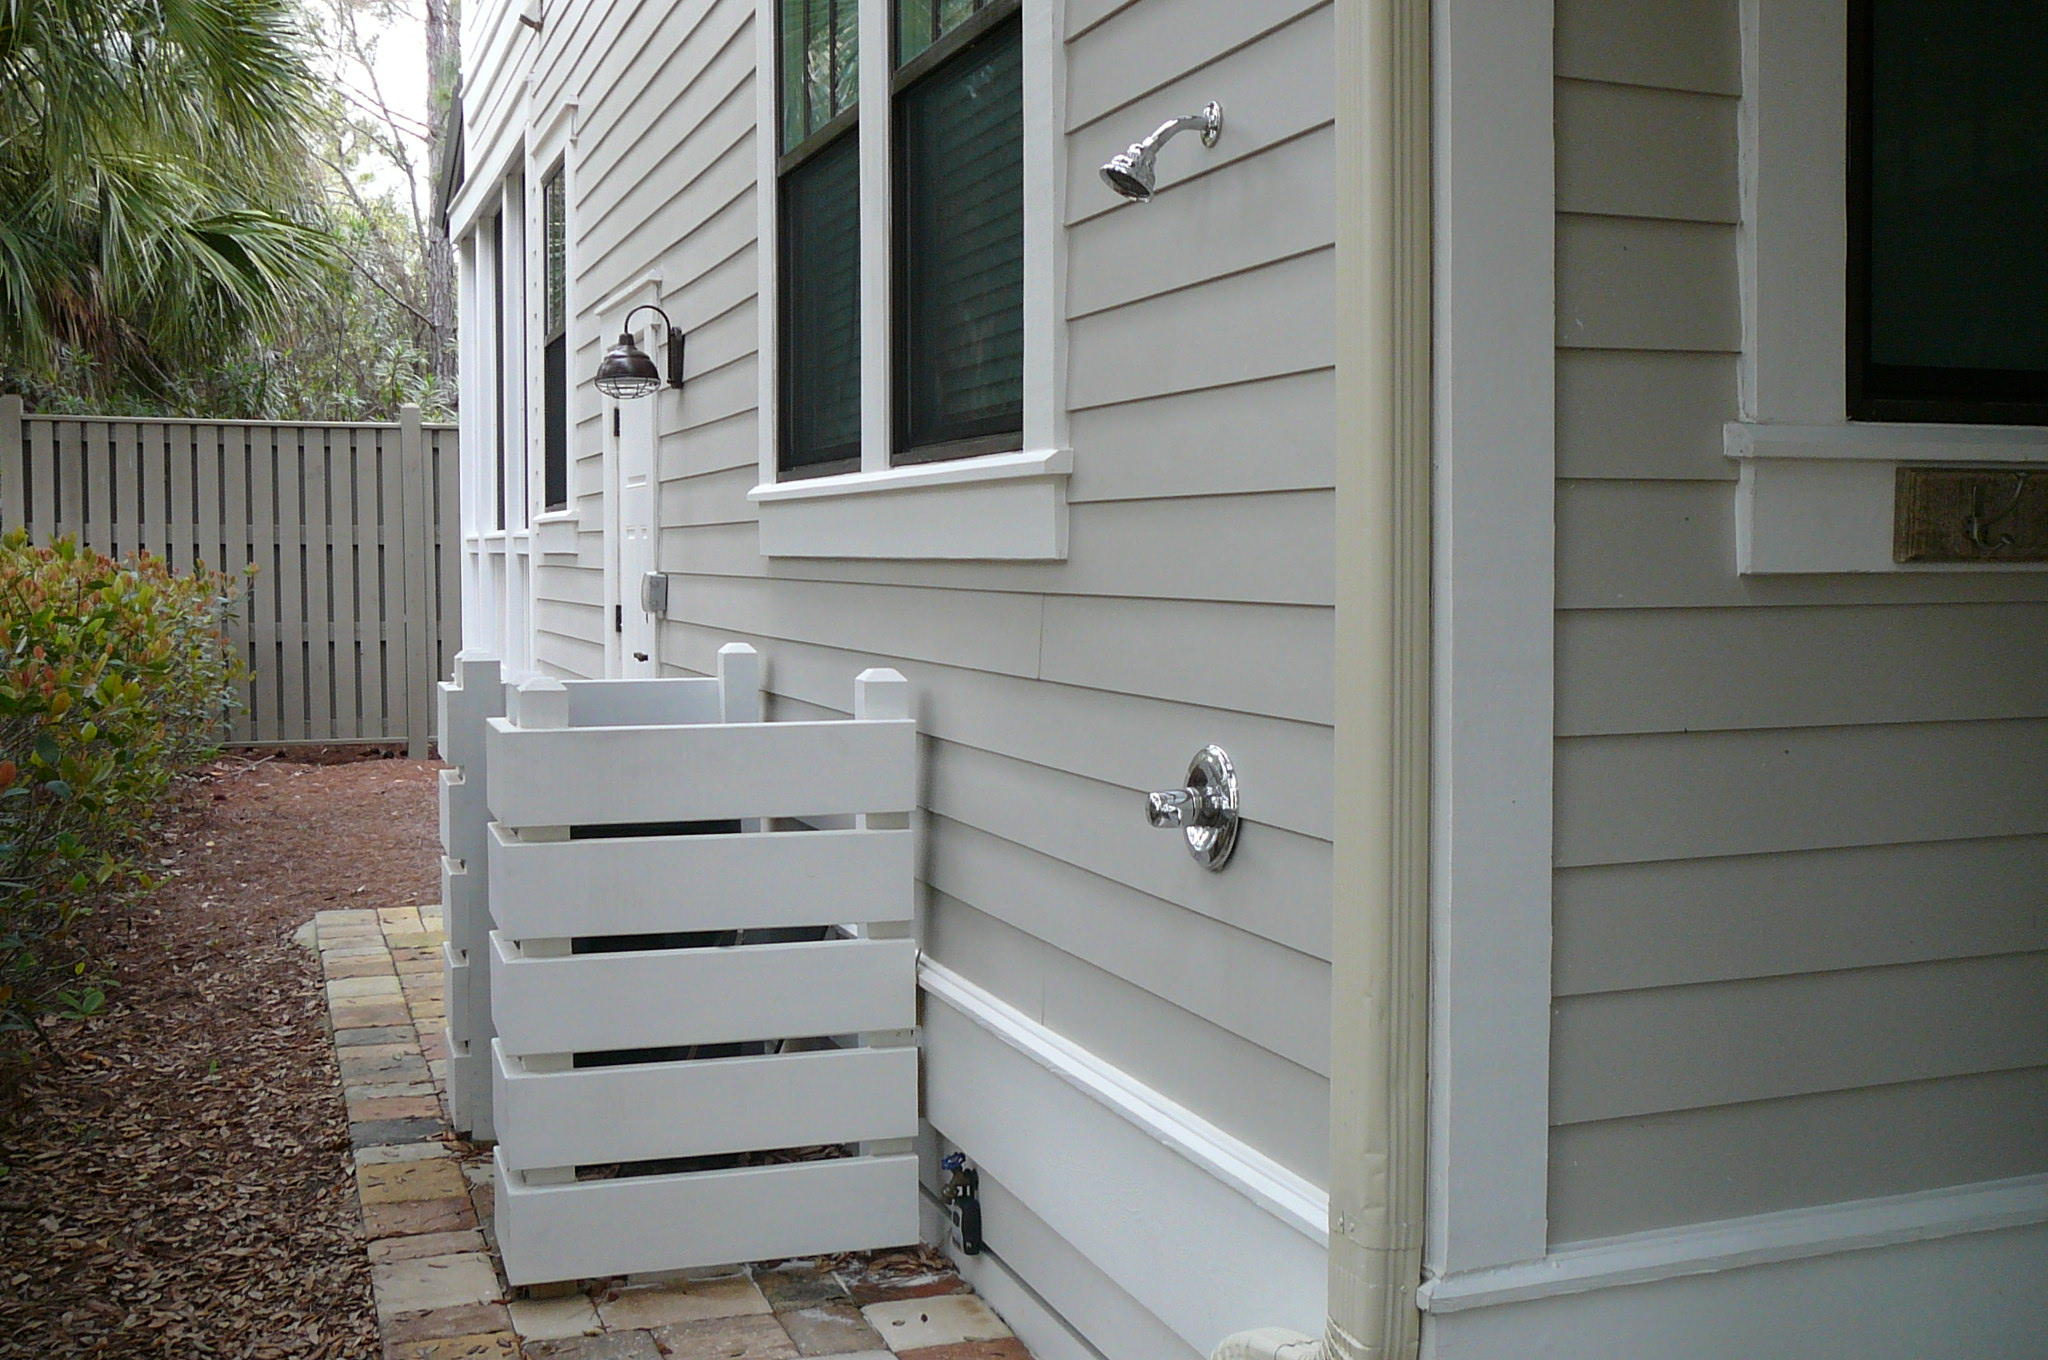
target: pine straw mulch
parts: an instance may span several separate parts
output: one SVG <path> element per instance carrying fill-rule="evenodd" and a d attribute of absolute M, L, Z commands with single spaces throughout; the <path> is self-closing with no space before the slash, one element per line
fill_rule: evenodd
<path fill-rule="evenodd" d="M 353 1360 L 378 1354 L 378 1332 L 350 1169 L 348 1127 L 327 1032 L 317 958 L 291 938 L 320 908 L 420 905 L 437 895 L 434 766 L 397 759 L 330 765 L 227 759 L 190 784 L 162 835 L 167 887 L 131 913 L 98 921 L 118 983 L 108 1016 L 57 1036 L 69 1062 L 37 1073 L 0 1120 L 0 1357 L 144 1357 Z"/>

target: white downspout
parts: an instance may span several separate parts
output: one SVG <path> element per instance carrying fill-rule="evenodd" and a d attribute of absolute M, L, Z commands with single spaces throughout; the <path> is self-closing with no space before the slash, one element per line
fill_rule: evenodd
<path fill-rule="evenodd" d="M 1320 1341 L 1273 1328 L 1241 1333 L 1219 1346 L 1215 1360 L 1405 1360 L 1418 1346 L 1426 1095 L 1429 807 L 1431 352 L 1431 157 L 1430 0 L 1337 0 L 1337 93 L 1336 749 L 1329 1282 L 1326 1333 Z"/>

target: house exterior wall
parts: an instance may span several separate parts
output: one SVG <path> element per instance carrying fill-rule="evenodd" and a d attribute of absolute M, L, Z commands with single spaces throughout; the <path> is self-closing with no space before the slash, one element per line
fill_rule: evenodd
<path fill-rule="evenodd" d="M 1033 1319 L 1025 1338 L 1044 1354 L 1198 1355 L 1239 1326 L 1322 1322 L 1322 1183 L 1327 1157 L 1331 747 L 1331 10 L 1329 4 L 1074 0 L 1056 6 L 1067 89 L 1055 169 L 1067 182 L 1065 328 L 1071 471 L 1066 560 L 1025 564 L 764 558 L 749 492 L 759 478 L 758 237 L 755 0 L 591 0 L 551 8 L 538 35 L 486 10 L 469 39 L 472 180 L 492 172 L 476 152 L 526 137 L 526 181 L 535 185 L 560 146 L 568 182 L 571 375 L 590 374 L 632 302 L 658 301 L 688 337 L 687 389 L 656 396 L 659 565 L 672 579 L 657 657 L 666 673 L 709 673 L 718 645 L 744 640 L 762 651 L 772 718 L 844 713 L 852 674 L 868 665 L 895 666 L 911 680 L 925 745 L 921 939 L 928 960 L 959 985 L 926 1005 L 928 1152 L 956 1144 L 978 1162 L 988 1189 L 983 1289 Z M 561 676 L 600 675 L 619 664 L 610 615 L 623 597 L 605 537 L 613 404 L 580 380 L 571 398 L 571 524 L 538 527 L 531 546 L 533 664 Z M 1209 874 L 1143 816 L 1142 790 L 1173 785 L 1206 742 L 1226 747 L 1246 780 L 1248 825 L 1228 871 Z M 1229 111 L 1215 151 L 1176 143 L 1151 206 L 1124 205 L 1098 183 L 1094 166 L 1163 120 L 1215 98 Z M 1076 1102 L 1055 1127 L 1041 1113 L 1056 1092 Z"/>
<path fill-rule="evenodd" d="M 1723 423 L 1742 419 L 1737 370 L 1745 335 L 1740 291 L 1742 18 L 1737 0 L 1557 0 L 1558 605 L 1550 1232 L 1555 1243 L 2048 1171 L 2047 914 L 2040 909 L 2048 814 L 2048 574 L 1738 577 L 1733 568 L 1734 465 L 1722 455 Z M 1840 305 L 1818 286 L 1814 306 Z"/>

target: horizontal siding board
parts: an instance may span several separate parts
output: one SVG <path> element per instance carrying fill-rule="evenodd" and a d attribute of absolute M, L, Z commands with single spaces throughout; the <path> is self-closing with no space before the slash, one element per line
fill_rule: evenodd
<path fill-rule="evenodd" d="M 1555 988 L 1560 996 L 2048 949 L 2048 913 L 2041 904 L 2048 879 L 2048 836 L 2027 836 L 1570 869 L 1555 876 Z"/>
<path fill-rule="evenodd" d="M 1329 844 L 1258 824 L 1246 825 L 1227 875 L 1206 872 L 1164 833 L 1145 825 L 1143 800 L 1129 791 L 1056 770 L 961 747 L 928 743 L 927 809 L 1239 928 L 1314 954 L 1317 941 L 1326 941 L 1331 890 Z"/>
<path fill-rule="evenodd" d="M 1556 70 L 1560 76 L 1731 95 L 1742 93 L 1738 0 L 1559 0 L 1556 9 Z"/>
<path fill-rule="evenodd" d="M 1710 607 L 1746 605 L 1830 605 L 2048 600 L 2048 573 L 1899 573 L 1802 577 L 1738 576 L 1734 564 L 1734 488 L 1719 482 L 1570 481 L 1558 484 L 1558 604 L 1567 609 Z"/>
<path fill-rule="evenodd" d="M 1068 123 L 1078 128 L 1130 102 L 1134 95 L 1156 89 L 1206 67 L 1309 12 L 1329 9 L 1323 0 L 1249 0 L 1201 6 L 1200 18 L 1192 19 L 1184 5 L 1150 0 L 1122 9 L 1067 44 Z"/>
<path fill-rule="evenodd" d="M 1141 211 L 1106 187 L 1097 175 L 1100 164 L 1168 119 L 1190 113 L 1213 99 L 1225 109 L 1225 133 L 1212 149 L 1193 137 L 1178 138 L 1163 154 L 1156 203 L 1164 205 L 1197 178 L 1329 123 L 1334 116 L 1333 9 L 1325 4 L 1231 54 L 1138 96 L 1136 86 L 1123 86 L 1117 97 L 1134 100 L 1092 123 L 1070 116 L 1063 151 L 1069 196 L 1065 208 L 1069 224 L 1103 213 Z M 1204 24 L 1186 24 L 1181 25 L 1197 32 Z"/>
<path fill-rule="evenodd" d="M 1067 771 L 1134 791 L 1150 790 L 1165 773 L 1184 768 L 1188 756 L 1189 709 L 1178 702 L 910 661 L 881 651 L 855 651 L 760 639 L 672 620 L 664 630 L 662 658 L 668 664 L 704 674 L 715 669 L 717 648 L 731 640 L 755 640 L 775 661 L 769 678 L 776 692 L 820 706 L 823 717 L 845 712 L 849 701 L 846 677 L 864 666 L 884 663 L 903 671 L 914 689 L 920 733 L 933 738 Z M 1260 822 L 1327 841 L 1332 833 L 1332 750 L 1327 728 L 1226 709 L 1206 709 L 1202 713 L 1205 736 L 1230 750 L 1242 770 L 1258 772 Z M 1327 951 L 1327 927 L 1293 946 L 1321 955 Z"/>
<path fill-rule="evenodd" d="M 1328 488 L 1335 485 L 1330 432 L 1334 422 L 1334 374 L 1324 370 L 1095 408 L 1073 414 L 1069 428 L 1076 459 L 1067 489 L 1070 505 L 1096 501 L 1225 495 Z"/>
<path fill-rule="evenodd" d="M 1552 1119 L 1556 1124 L 1579 1123 L 2048 1064 L 2048 954 L 2036 953 L 1583 996 L 1561 1000 L 1553 1015 Z"/>
<path fill-rule="evenodd" d="M 1560 867 L 2039 833 L 2048 829 L 2048 720 L 2020 720 L 1565 739 L 1559 743 L 1556 763 L 1557 859 Z"/>
<path fill-rule="evenodd" d="M 1724 424 L 1738 417 L 1738 360 L 1734 355 L 1660 351 L 1564 349 L 1556 354 L 1558 472 L 1563 478 L 1668 479 L 1733 482 L 1737 466 L 1725 456 Z"/>
<path fill-rule="evenodd" d="M 1046 600 L 1040 675 L 1045 679 L 1319 723 L 1334 721 L 1332 684 L 1334 628 L 1331 612 L 1321 609 L 1127 600 L 1113 601 L 1056 597 Z M 1248 645 L 1253 636 L 1266 645 Z"/>
<path fill-rule="evenodd" d="M 1069 315 L 1094 313 L 1330 246 L 1335 234 L 1334 131 L 1326 128 L 1280 144 L 1178 185 L 1170 210 L 1155 212 L 1142 205 L 1096 216 L 1070 229 L 1067 237 Z M 1185 248 L 1189 221 L 1204 223 L 1199 251 Z"/>
<path fill-rule="evenodd" d="M 926 878 L 931 887 L 1323 1076 L 1329 1072 L 1329 967 L 1323 961 L 1100 878 L 1016 844 L 938 815 L 928 820 Z"/>
<path fill-rule="evenodd" d="M 1734 224 L 1739 218 L 1736 121 L 1737 101 L 1730 97 L 1563 79 L 1556 87 L 1557 207 L 1564 212 Z"/>
<path fill-rule="evenodd" d="M 2048 1067 L 1798 1097 L 1560 1128 L 1553 1132 L 1549 1203 L 1551 1241 L 1566 1242 L 2048 1171 Z"/>
<path fill-rule="evenodd" d="M 2048 717 L 2048 603 L 1820 607 L 1790 610 L 1713 610 L 1577 611 L 1558 619 L 1557 731 L 1564 735 Z"/>
<path fill-rule="evenodd" d="M 1564 347 L 1735 352 L 1741 346 L 1736 270 L 1736 232 L 1728 225 L 1566 214 L 1557 219 L 1557 341 Z"/>
<path fill-rule="evenodd" d="M 930 894 L 924 944 L 930 956 L 1110 1065 L 1319 1185 L 1327 1164 L 1327 1082 L 1316 1074 L 971 907 L 935 891 Z M 944 1077 L 928 1073 L 928 1085 Z"/>
<path fill-rule="evenodd" d="M 1069 327 L 1069 400 L 1076 409 L 1326 367 L 1334 359 L 1333 253 L 1322 250 L 1074 321 Z M 1189 344 L 1189 336 L 1230 337 L 1228 344 Z"/>
<path fill-rule="evenodd" d="M 1328 606 L 1333 598 L 1333 505 L 1330 493 L 1318 490 L 1255 496 L 1113 501 L 1074 506 L 1069 513 L 1069 557 L 1062 563 L 951 563 L 763 558 L 757 530 L 748 525 L 704 525 L 663 535 L 663 569 L 691 574 L 836 583 L 849 600 L 862 588 L 895 587 L 932 594 L 930 588 L 1069 596 L 1132 597 L 1196 604 L 1205 600 L 1241 604 Z M 1231 553 L 1191 552 L 1189 543 L 1230 541 Z"/>

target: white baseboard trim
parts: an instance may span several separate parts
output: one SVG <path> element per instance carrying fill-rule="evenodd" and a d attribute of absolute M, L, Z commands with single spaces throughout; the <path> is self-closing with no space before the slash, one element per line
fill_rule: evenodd
<path fill-rule="evenodd" d="M 2044 1174 L 1647 1232 L 1568 1246 L 1540 1259 L 1446 1275 L 1426 1281 L 1417 1291 L 1418 1304 L 1426 1313 L 1443 1314 L 1814 1257 L 2048 1223 L 2048 1174 Z"/>
<path fill-rule="evenodd" d="M 1328 1198 L 1324 1191 L 1257 1150 L 1141 1084 L 947 967 L 926 959 L 920 961 L 920 988 L 945 1000 L 985 1030 L 1245 1196 L 1318 1245 L 1328 1247 Z"/>

